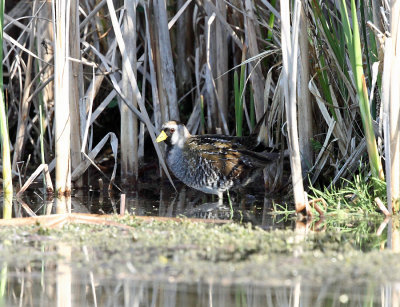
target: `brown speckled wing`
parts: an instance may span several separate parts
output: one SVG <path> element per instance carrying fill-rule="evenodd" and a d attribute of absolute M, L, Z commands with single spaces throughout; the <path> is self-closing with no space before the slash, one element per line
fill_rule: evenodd
<path fill-rule="evenodd" d="M 187 144 L 189 151 L 192 155 L 198 155 L 208 162 L 207 164 L 217 170 L 222 175 L 228 178 L 237 178 L 241 176 L 246 176 L 249 171 L 255 168 L 262 168 L 274 161 L 276 156 L 264 156 L 261 154 L 250 151 L 241 144 L 237 142 L 232 142 L 232 137 L 224 137 L 224 138 L 205 135 L 191 137 L 187 142 Z"/>
<path fill-rule="evenodd" d="M 252 136 L 239 137 L 222 135 L 198 135 L 193 137 L 193 142 L 200 146 L 204 144 L 214 144 L 218 147 L 219 146 L 225 147 L 226 146 L 232 146 L 235 148 L 245 148 L 249 150 L 253 150 L 259 145 L 256 137 Z"/>

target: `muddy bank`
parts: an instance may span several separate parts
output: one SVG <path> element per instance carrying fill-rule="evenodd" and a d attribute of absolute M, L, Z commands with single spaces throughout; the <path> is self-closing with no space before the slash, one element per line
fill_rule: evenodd
<path fill-rule="evenodd" d="M 180 221 L 148 221 L 127 217 L 113 220 L 132 227 L 126 230 L 120 227 L 77 224 L 69 224 L 60 229 L 49 229 L 38 225 L 26 227 L 0 227 L 0 260 L 11 268 L 23 271 L 28 265 L 30 270 L 40 272 L 43 267 L 51 268 L 60 263 L 70 264 L 72 269 L 79 269 L 82 273 L 92 272 L 99 278 L 112 278 L 153 279 L 193 283 L 210 281 L 225 284 L 250 283 L 256 285 L 268 285 L 281 283 L 287 279 L 301 277 L 303 281 L 321 282 L 332 282 L 361 283 L 369 279 L 378 283 L 398 280 L 400 271 L 398 263 L 398 254 L 389 250 L 382 250 L 387 235 L 375 236 L 375 232 L 380 223 L 348 221 L 331 225 L 326 221 L 327 229 L 321 232 L 298 230 L 280 230 L 266 231 L 250 225 L 241 225 L 233 223 L 221 225 L 184 220 Z M 341 225 L 347 227 L 345 232 Z"/>

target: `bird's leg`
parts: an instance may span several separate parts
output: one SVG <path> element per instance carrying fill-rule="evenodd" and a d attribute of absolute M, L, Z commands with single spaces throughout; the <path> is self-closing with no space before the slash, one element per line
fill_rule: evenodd
<path fill-rule="evenodd" d="M 221 206 L 223 205 L 223 192 L 218 192 L 218 205 Z"/>
<path fill-rule="evenodd" d="M 230 197 L 229 190 L 227 190 L 228 201 L 230 206 L 230 214 L 231 214 L 230 218 L 232 219 L 233 215 L 233 209 L 232 202 Z"/>

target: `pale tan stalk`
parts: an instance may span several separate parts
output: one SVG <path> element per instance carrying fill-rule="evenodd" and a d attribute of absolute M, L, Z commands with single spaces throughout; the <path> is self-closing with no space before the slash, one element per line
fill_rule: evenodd
<path fill-rule="evenodd" d="M 383 105 L 382 116 L 384 136 L 385 156 L 386 180 L 387 188 L 387 192 L 388 210 L 391 211 L 393 207 L 392 202 L 392 176 L 395 176 L 392 171 L 391 166 L 392 161 L 391 157 L 390 126 L 390 97 L 392 57 L 393 52 L 392 43 L 392 38 L 390 37 L 386 39 L 385 44 L 384 64 L 383 68 L 382 89 L 382 101 Z"/>
<path fill-rule="evenodd" d="M 55 146 L 56 168 L 56 178 L 55 183 L 57 196 L 66 195 L 70 194 L 71 188 L 71 173 L 70 150 L 70 111 L 69 107 L 70 93 L 69 82 L 70 84 L 70 64 L 68 60 L 69 52 L 69 9 L 67 0 L 54 0 L 53 4 L 54 12 L 53 10 L 55 33 L 54 45 L 55 57 Z"/>
<path fill-rule="evenodd" d="M 48 21 L 52 19 L 52 12 L 51 2 L 46 2 L 38 13 L 37 28 L 37 36 L 36 40 L 38 56 L 46 62 L 53 63 L 54 51 L 54 37 L 53 26 L 51 22 Z M 41 91 L 44 109 L 43 111 L 45 115 L 54 105 L 54 83 L 52 79 Z M 41 61 L 37 61 L 39 69 L 42 72 L 40 78 L 42 83 L 54 77 L 54 66 L 45 64 Z M 47 129 L 50 123 L 45 119 L 50 117 L 44 116 L 43 123 L 43 129 Z M 51 143 L 52 137 L 50 137 L 50 147 Z M 51 136 L 51 133 L 48 134 Z"/>
<path fill-rule="evenodd" d="M 137 118 L 129 109 L 125 103 L 120 102 L 121 126 L 121 178 L 128 180 L 135 176 L 137 179 L 138 173 L 138 125 Z M 136 32 L 136 5 L 130 1 L 125 0 L 124 6 L 126 10 L 123 21 L 123 30 L 122 35 L 127 47 L 127 52 L 121 56 L 128 57 L 132 67 L 135 77 L 137 78 Z M 137 101 L 132 89 L 129 79 L 126 66 L 122 65 L 122 82 L 121 89 L 127 101 L 137 108 Z"/>
<path fill-rule="evenodd" d="M 205 33 L 206 39 L 206 61 L 205 65 L 206 69 L 205 79 L 205 83 L 207 107 L 207 121 L 209 132 L 214 130 L 219 133 L 229 134 L 226 118 L 222 111 L 220 103 L 218 99 L 219 95 L 217 91 L 217 86 L 214 77 L 216 74 L 216 70 L 217 52 L 215 40 L 215 28 L 216 14 L 212 13 L 211 15 L 206 17 L 206 24 L 207 24 Z M 206 11 L 212 11 L 208 9 L 208 3 L 206 3 Z"/>
<path fill-rule="evenodd" d="M 254 66 L 257 62 L 253 63 L 250 63 L 251 71 L 250 79 L 252 83 L 252 87 L 254 95 L 254 103 L 257 122 L 261 118 L 264 113 L 264 91 L 265 79 L 262 73 L 261 67 L 260 65 Z M 245 31 L 247 40 L 248 48 L 248 53 L 249 57 L 253 57 L 259 54 L 259 49 L 257 43 L 256 27 L 255 16 L 253 6 L 253 2 L 250 0 L 245 0 L 245 8 L 246 12 L 245 19 Z"/>
<path fill-rule="evenodd" d="M 189 55 L 187 51 L 188 46 L 187 46 L 189 42 L 187 38 L 191 37 L 191 19 L 188 10 L 185 10 L 177 20 L 176 31 L 176 37 L 178 41 L 176 45 L 176 73 L 177 81 L 178 93 L 183 93 L 190 85 L 190 71 L 188 65 L 188 57 Z M 182 8 L 187 0 L 177 0 L 177 8 Z"/>
<path fill-rule="evenodd" d="M 70 109 L 71 133 L 70 137 L 71 147 L 71 172 L 81 163 L 82 159 L 81 152 L 82 138 L 81 133 L 80 106 L 80 100 L 83 96 L 83 71 L 82 64 L 73 60 L 70 64 L 71 65 L 70 84 L 70 97 L 69 101 Z M 80 38 L 78 1 L 72 0 L 70 10 L 70 19 L 69 50 L 69 57 L 76 59 L 80 59 L 81 55 L 80 52 Z M 76 187 L 82 187 L 84 183 L 83 178 L 79 177 L 75 182 Z"/>
<path fill-rule="evenodd" d="M 152 94 L 154 101 L 153 103 L 159 112 L 159 117 L 158 121 L 156 115 L 156 123 L 160 121 L 159 128 L 163 122 L 170 120 L 169 113 L 167 96 L 165 90 L 162 85 L 162 74 L 160 50 L 159 50 L 157 42 L 159 40 L 158 36 L 158 32 L 153 22 L 149 22 L 149 14 L 147 13 L 146 16 L 146 26 L 150 34 L 148 39 L 150 39 L 149 57 L 150 59 L 150 71 L 152 83 L 156 80 L 156 83 L 152 85 Z M 150 11 L 147 8 L 147 12 Z M 154 73 L 154 75 L 151 74 Z"/>
<path fill-rule="evenodd" d="M 171 40 L 169 35 L 167 14 L 166 7 L 166 2 L 163 0 L 154 0 L 154 11 L 156 19 L 157 28 L 158 36 L 158 41 L 157 41 L 159 50 L 161 75 L 162 83 L 160 86 L 165 89 L 165 93 L 168 100 L 168 115 L 169 119 L 180 120 L 179 111 L 177 102 L 176 85 L 174 73 L 174 66 L 172 54 Z"/>
<path fill-rule="evenodd" d="M 147 3 L 147 2 L 142 5 L 145 7 L 146 31 L 146 37 L 148 58 L 149 64 L 150 76 L 152 95 L 155 127 L 158 132 L 160 128 L 162 123 L 162 122 L 168 120 L 168 108 L 166 100 L 165 94 L 158 95 L 159 93 L 163 93 L 161 77 L 161 69 L 159 64 L 160 60 L 159 51 L 155 43 L 158 39 L 157 32 L 152 26 L 152 22 L 149 22 L 148 13 L 149 9 Z M 187 0 L 185 4 L 181 7 L 175 16 L 169 21 L 168 25 L 168 29 L 170 29 L 179 18 L 184 13 L 191 1 L 192 0 Z M 157 84 L 160 84 L 161 87 L 159 92 Z"/>
<path fill-rule="evenodd" d="M 390 168 L 391 176 L 391 197 L 393 204 L 393 208 L 395 212 L 398 212 L 400 208 L 400 127 L 399 129 L 400 121 L 400 89 L 399 85 L 400 75 L 400 27 L 399 23 L 400 19 L 400 1 L 392 1 L 390 5 L 391 17 L 391 23 L 392 50 L 391 52 L 392 56 L 390 60 L 391 71 L 390 80 L 390 93 L 389 114 L 390 136 L 390 158 L 391 164 Z"/>
<path fill-rule="evenodd" d="M 224 74 L 228 71 L 228 35 L 226 30 L 221 21 L 217 18 L 215 32 L 216 30 L 216 73 L 217 81 L 216 79 L 217 92 L 218 96 L 217 99 L 220 110 L 224 117 L 224 119 L 228 119 L 228 75 Z M 226 4 L 222 1 L 216 1 L 216 7 L 219 11 L 221 18 L 226 19 L 227 11 Z M 219 126 L 223 126 L 222 120 L 220 115 L 219 122 Z"/>
<path fill-rule="evenodd" d="M 304 193 L 303 183 L 301 162 L 298 137 L 297 124 L 296 101 L 297 53 L 298 49 L 297 42 L 299 14 L 299 9 L 301 9 L 301 1 L 295 0 L 295 9 L 293 15 L 292 36 L 290 32 L 290 19 L 289 0 L 281 1 L 281 21 L 282 47 L 283 73 L 282 82 L 285 101 L 287 122 L 288 137 L 288 141 L 290 153 L 290 159 L 294 197 L 296 211 L 299 212 L 305 209 L 309 213 L 308 203 L 305 198 Z"/>
<path fill-rule="evenodd" d="M 145 127 L 144 123 L 140 121 L 140 122 L 137 123 L 139 124 L 138 143 L 137 155 L 139 161 L 143 161 L 144 157 L 145 136 L 146 127 Z M 144 73 L 144 75 L 142 81 L 142 89 L 143 99 L 146 99 L 146 88 L 147 84 L 146 73 Z M 148 64 L 148 57 L 144 56 L 143 72 L 146 72 L 147 72 Z M 148 46 L 147 42 L 148 41 L 144 42 L 144 51 L 143 55 L 147 55 L 148 53 Z M 136 177 L 138 178 L 138 174 Z"/>
<path fill-rule="evenodd" d="M 152 95 L 154 114 L 154 122 L 156 131 L 160 130 L 162 123 L 162 111 L 159 97 L 159 92 L 157 86 L 157 75 L 155 69 L 154 60 L 154 56 L 157 52 L 153 52 L 151 41 L 152 31 L 151 33 L 149 24 L 148 15 L 148 9 L 147 5 L 145 9 L 146 31 L 146 39 L 149 64 L 150 76 Z"/>
<path fill-rule="evenodd" d="M 205 8 L 207 13 L 207 17 L 205 19 L 205 26 L 206 48 L 206 68 L 207 66 L 205 77 L 205 87 L 206 91 L 205 95 L 205 101 L 207 105 L 207 117 L 208 131 L 213 131 L 213 129 L 217 128 L 217 119 L 218 114 L 217 103 L 216 98 L 214 94 L 215 91 L 214 86 L 214 75 L 216 58 L 215 39 L 215 13 L 211 13 L 211 10 L 208 9 L 208 5 L 209 4 L 205 3 Z"/>
<path fill-rule="evenodd" d="M 300 54 L 300 69 L 299 74 L 300 80 L 299 84 L 298 109 L 298 114 L 299 142 L 302 164 L 303 170 L 306 171 L 313 165 L 313 154 L 310 141 L 313 136 L 313 124 L 312 109 L 310 93 L 308 86 L 310 76 L 309 71 L 309 48 L 307 28 L 307 19 L 303 6 L 300 14 L 301 14 L 299 38 Z"/>

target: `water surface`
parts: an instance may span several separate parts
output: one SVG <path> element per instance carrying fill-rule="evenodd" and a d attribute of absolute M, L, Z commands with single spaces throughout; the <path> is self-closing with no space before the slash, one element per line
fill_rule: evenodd
<path fill-rule="evenodd" d="M 134 230 L 110 226 L 67 225 L 60 229 L 48 229 L 39 225 L 20 228 L 1 228 L 0 259 L 1 276 L 0 287 L 0 303 L 5 306 L 277 306 L 396 306 L 400 295 L 398 249 L 400 237 L 396 228 L 398 221 L 387 221 L 386 228 L 381 225 L 383 219 L 379 216 L 316 219 L 307 224 L 298 221 L 288 212 L 275 213 L 277 200 L 261 195 L 248 195 L 237 199 L 233 196 L 234 205 L 233 224 L 217 225 L 190 222 L 132 221 L 128 223 Z M 183 217 L 230 221 L 231 213 L 228 204 L 218 208 L 215 199 L 183 188 L 177 193 L 167 188 L 156 192 L 149 188 L 126 194 L 125 212 L 141 216 L 168 217 Z M 119 214 L 121 209 L 120 195 L 89 190 L 76 192 L 66 205 L 74 213 Z M 60 212 L 60 204 L 55 200 L 43 200 L 41 195 L 28 193 L 13 202 L 12 212 L 14 217 L 24 217 Z"/>

